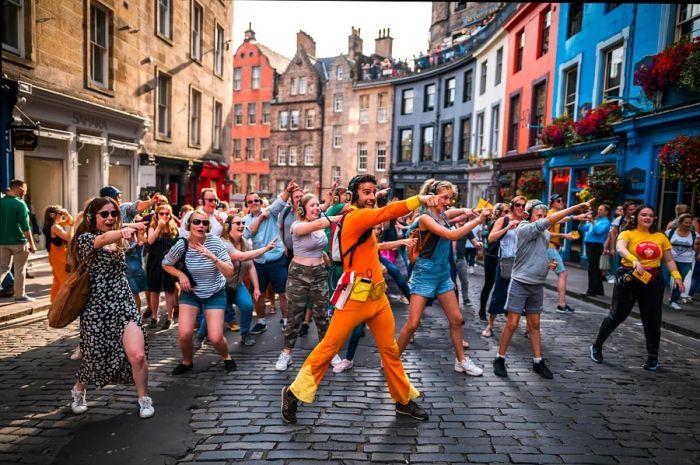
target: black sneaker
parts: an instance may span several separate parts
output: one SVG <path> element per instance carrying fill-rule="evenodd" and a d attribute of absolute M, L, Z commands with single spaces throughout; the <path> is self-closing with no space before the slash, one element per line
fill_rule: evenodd
<path fill-rule="evenodd" d="M 596 363 L 600 364 L 604 361 L 603 360 L 602 348 L 598 348 L 594 343 L 590 347 L 590 358 Z"/>
<path fill-rule="evenodd" d="M 175 376 L 181 375 L 190 371 L 193 369 L 193 364 L 192 364 L 187 365 L 182 363 L 175 367 L 171 374 Z"/>
<path fill-rule="evenodd" d="M 656 371 L 659 367 L 659 365 L 658 358 L 654 356 L 648 356 L 647 360 L 643 366 L 644 369 L 650 371 Z"/>
<path fill-rule="evenodd" d="M 303 322 L 299 330 L 298 336 L 301 337 L 306 337 L 308 334 L 309 328 L 309 324 L 305 322 Z"/>
<path fill-rule="evenodd" d="M 285 330 L 286 332 L 287 324 L 284 319 L 280 319 L 280 325 L 281 329 L 284 333 Z"/>
<path fill-rule="evenodd" d="M 233 372 L 237 370 L 237 366 L 235 360 L 231 359 L 229 360 L 224 360 L 224 367 L 227 373 Z"/>
<path fill-rule="evenodd" d="M 150 321 L 149 325 L 149 329 L 156 330 L 157 328 L 157 319 L 153 318 Z"/>
<path fill-rule="evenodd" d="M 246 334 L 242 336 L 242 344 L 245 346 L 251 346 L 255 345 L 256 341 L 254 336 L 250 334 Z"/>
<path fill-rule="evenodd" d="M 486 321 L 487 319 L 485 310 L 479 310 L 479 319 L 482 321 Z"/>
<path fill-rule="evenodd" d="M 507 370 L 505 366 L 505 358 L 500 357 L 496 357 L 493 362 L 494 374 L 499 377 L 507 377 L 508 375 Z"/>
<path fill-rule="evenodd" d="M 426 411 L 413 401 L 409 400 L 408 404 L 402 404 L 397 402 L 395 409 L 398 414 L 406 415 L 421 421 L 424 421 L 428 419 L 428 415 Z"/>
<path fill-rule="evenodd" d="M 553 379 L 553 375 L 552 373 L 546 365 L 544 359 L 543 359 L 538 363 L 533 362 L 533 370 L 543 378 L 548 379 Z"/>
<path fill-rule="evenodd" d="M 567 304 L 564 306 L 559 306 L 559 304 L 556 308 L 556 312 L 559 313 L 573 313 L 575 310 Z"/>
<path fill-rule="evenodd" d="M 281 392 L 281 413 L 284 423 L 296 423 L 297 420 L 296 413 L 298 405 L 298 400 L 289 389 L 289 386 L 284 386 Z"/>
<path fill-rule="evenodd" d="M 266 331 L 267 327 L 265 323 L 258 323 L 251 329 L 250 334 L 251 334 L 255 335 L 260 334 Z"/>

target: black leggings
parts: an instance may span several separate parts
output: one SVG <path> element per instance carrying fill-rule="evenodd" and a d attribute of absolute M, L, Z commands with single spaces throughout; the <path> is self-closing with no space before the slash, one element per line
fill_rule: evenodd
<path fill-rule="evenodd" d="M 602 322 L 595 342 L 596 346 L 602 348 L 603 344 L 612 333 L 629 315 L 635 303 L 638 303 L 644 330 L 648 355 L 657 357 L 659 349 L 662 317 L 662 309 L 664 290 L 664 284 L 660 272 L 655 279 L 646 285 L 636 279 L 622 287 L 616 283 L 614 287 L 610 313 Z"/>
<path fill-rule="evenodd" d="M 486 312 L 486 305 L 490 294 L 495 282 L 496 276 L 496 269 L 498 265 L 498 257 L 493 257 L 489 255 L 484 255 L 484 263 L 485 281 L 480 297 L 480 313 L 482 314 Z"/>

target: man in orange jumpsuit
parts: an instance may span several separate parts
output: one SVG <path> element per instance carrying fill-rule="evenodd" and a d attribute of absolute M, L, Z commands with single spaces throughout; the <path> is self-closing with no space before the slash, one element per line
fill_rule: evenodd
<path fill-rule="evenodd" d="M 412 400 L 421 395 L 408 381 L 401 361 L 395 337 L 395 323 L 389 302 L 384 292 L 385 285 L 378 256 L 377 241 L 373 234 L 355 248 L 353 253 L 345 254 L 350 245 L 358 243 L 360 236 L 375 225 L 403 216 L 416 209 L 423 203 L 428 206 L 436 205 L 439 196 L 431 195 L 412 197 L 404 201 L 393 202 L 382 208 L 376 208 L 376 180 L 374 176 L 366 174 L 353 177 L 348 187 L 350 210 L 344 219 L 340 235 L 340 245 L 344 244 L 343 269 L 344 273 L 354 272 L 355 279 L 348 299 L 341 308 L 336 308 L 326 334 L 306 360 L 292 384 L 282 389 L 281 409 L 283 420 L 288 423 L 295 423 L 298 402 L 311 403 L 333 356 L 339 352 L 352 330 L 360 323 L 366 322 L 373 334 L 381 356 L 382 364 L 391 397 L 396 403 L 396 412 L 421 420 L 427 420 L 428 413 Z"/>

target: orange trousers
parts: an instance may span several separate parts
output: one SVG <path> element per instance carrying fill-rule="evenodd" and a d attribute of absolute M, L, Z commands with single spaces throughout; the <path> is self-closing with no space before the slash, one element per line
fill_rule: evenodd
<path fill-rule="evenodd" d="M 354 328 L 362 322 L 366 322 L 374 337 L 380 353 L 390 395 L 394 401 L 405 404 L 410 400 L 416 398 L 421 394 L 409 383 L 400 358 L 398 348 L 395 338 L 395 322 L 388 299 L 384 294 L 379 300 L 362 302 L 348 300 L 342 310 L 335 310 L 326 334 L 308 357 L 290 387 L 291 392 L 301 401 L 307 403 L 313 402 L 317 389 L 323 378 L 333 357 L 339 352 Z"/>
<path fill-rule="evenodd" d="M 65 269 L 66 267 L 66 250 L 65 246 L 61 247 L 54 245 L 52 245 L 49 251 L 48 256 L 49 262 L 52 269 L 53 281 L 50 293 L 50 300 L 52 303 L 62 284 L 65 280 L 68 274 Z"/>

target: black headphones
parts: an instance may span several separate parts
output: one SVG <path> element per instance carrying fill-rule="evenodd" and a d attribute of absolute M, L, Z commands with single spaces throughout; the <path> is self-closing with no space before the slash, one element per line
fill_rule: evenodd
<path fill-rule="evenodd" d="M 306 214 L 306 210 L 304 206 L 300 203 L 296 210 L 296 212 L 301 219 L 305 219 Z"/>
<path fill-rule="evenodd" d="M 345 203 L 355 203 L 358 199 L 358 195 L 357 191 L 358 187 L 358 181 L 361 175 L 357 175 L 352 178 L 348 185 L 348 187 L 345 193 Z"/>

